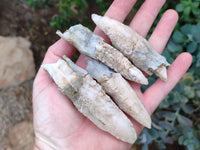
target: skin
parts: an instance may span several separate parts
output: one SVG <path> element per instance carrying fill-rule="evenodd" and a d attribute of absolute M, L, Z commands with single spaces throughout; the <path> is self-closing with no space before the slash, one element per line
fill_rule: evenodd
<path fill-rule="evenodd" d="M 128 150 L 131 146 L 131 145 L 116 139 L 116 138 L 98 128 L 90 121 L 77 111 L 68 98 L 64 96 L 58 91 L 57 87 L 49 76 L 44 70 L 40 68 L 35 79 L 33 87 L 33 105 L 34 119 L 35 143 L 34 150 L 41 149 L 41 150 L 52 149 L 44 142 L 38 138 L 42 135 L 51 143 L 59 149 L 66 150 L 75 149 L 90 150 L 96 149 L 105 150 L 109 149 Z M 168 80 L 165 82 L 159 79 L 143 93 L 140 90 L 141 85 L 133 83 L 130 83 L 141 99 L 149 113 L 152 114 L 157 107 L 166 96 L 170 92 L 190 66 L 193 57 L 187 53 L 181 53 L 174 61 L 168 69 Z M 141 35 L 145 37 L 149 30 L 159 11 L 165 2 L 165 0 L 146 0 L 141 7 L 131 22 L 130 27 L 137 31 Z M 169 38 L 178 19 L 177 13 L 173 10 L 167 10 L 162 17 L 148 41 L 153 48 L 160 53 L 162 52 Z M 46 54 L 43 62 L 44 64 L 56 62 L 59 58 L 65 55 L 69 57 L 73 56 L 75 49 L 64 40 L 60 39 L 49 48 Z M 122 0 L 115 0 L 106 13 L 107 16 L 123 22 L 136 1 L 137 0 L 126 0 L 126 3 Z M 133 120 L 131 120 L 138 134 L 142 131 L 143 127 Z M 84 56 L 80 56 L 77 62 L 78 65 L 85 68 Z M 108 43 L 109 41 L 107 38 L 99 29 L 95 29 L 95 32 L 105 38 Z"/>

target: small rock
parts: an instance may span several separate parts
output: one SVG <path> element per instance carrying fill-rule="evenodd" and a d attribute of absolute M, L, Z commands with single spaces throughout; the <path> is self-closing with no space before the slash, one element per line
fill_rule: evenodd
<path fill-rule="evenodd" d="M 18 85 L 25 81 L 30 79 L 34 77 L 35 73 L 35 68 L 32 51 L 29 49 L 30 45 L 31 45 L 29 41 L 24 38 L 20 37 L 4 37 L 0 36 L 0 84 L 0 89 Z"/>
<path fill-rule="evenodd" d="M 0 150 L 9 150 L 7 149 L 6 149 L 8 144 L 5 143 L 6 140 L 3 140 L 9 135 L 8 132 L 13 126 L 21 122 L 26 120 L 27 121 L 32 122 L 32 107 L 31 103 L 32 97 L 32 88 L 33 80 L 29 80 L 23 83 L 18 86 L 16 86 L 0 90 Z"/>
<path fill-rule="evenodd" d="M 10 146 L 12 149 L 13 150 L 31 150 L 33 149 L 34 139 L 34 135 L 33 126 L 31 122 L 25 121 L 20 123 L 19 123 L 14 126 L 13 127 L 9 129 L 9 140 Z"/>

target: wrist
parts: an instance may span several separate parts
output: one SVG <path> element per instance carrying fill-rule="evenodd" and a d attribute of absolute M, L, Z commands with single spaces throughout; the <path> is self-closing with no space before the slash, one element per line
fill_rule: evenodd
<path fill-rule="evenodd" d="M 48 141 L 47 141 L 44 139 L 42 139 L 35 137 L 35 143 L 33 149 L 34 150 L 55 150 L 55 146 L 53 146 L 53 144 Z"/>

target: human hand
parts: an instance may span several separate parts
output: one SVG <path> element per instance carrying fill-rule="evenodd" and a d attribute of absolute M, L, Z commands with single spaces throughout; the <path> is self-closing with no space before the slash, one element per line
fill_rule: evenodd
<path fill-rule="evenodd" d="M 34 120 L 35 142 L 35 149 L 49 150 L 54 149 L 64 150 L 67 149 L 80 149 L 84 150 L 97 149 L 115 149 L 122 150 L 129 149 L 131 145 L 117 139 L 108 133 L 103 131 L 97 127 L 89 120 L 77 111 L 69 99 L 58 91 L 57 87 L 53 81 L 45 71 L 41 68 L 40 68 L 34 82 L 33 91 L 33 106 Z M 168 69 L 168 80 L 165 82 L 159 79 L 143 93 L 140 90 L 141 85 L 131 82 L 132 86 L 139 96 L 149 113 L 152 114 L 153 112 L 164 98 L 170 92 L 190 66 L 192 58 L 190 54 L 186 53 L 181 53 Z M 142 6 L 137 13 L 131 22 L 130 27 L 132 28 L 145 38 L 155 18 L 165 1 L 166 0 L 149 0 L 144 2 Z M 167 10 L 162 17 L 149 39 L 150 45 L 157 51 L 161 53 L 167 42 L 178 19 L 178 16 L 176 12 L 172 10 Z M 49 48 L 44 59 L 43 64 L 55 62 L 64 55 L 68 57 L 72 57 L 76 49 L 63 40 L 61 39 Z M 109 8 L 106 15 L 112 18 L 123 22 L 136 1 L 137 0 L 126 0 L 126 2 L 119 0 L 114 0 L 113 4 Z M 132 121 L 138 135 L 142 130 L 142 126 L 133 120 Z M 78 58 L 77 64 L 82 67 L 85 67 L 84 56 L 82 55 Z M 97 28 L 94 32 L 106 38 L 102 31 Z"/>

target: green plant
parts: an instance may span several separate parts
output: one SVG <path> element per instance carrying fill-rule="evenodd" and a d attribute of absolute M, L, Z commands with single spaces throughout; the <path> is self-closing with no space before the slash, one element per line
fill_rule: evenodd
<path fill-rule="evenodd" d="M 88 9 L 95 5 L 99 10 L 101 13 L 105 13 L 110 3 L 109 3 L 104 0 L 97 0 L 93 1 L 89 0 L 59 0 L 59 14 L 54 17 L 50 24 L 53 28 L 55 28 L 63 30 L 75 24 L 81 23 L 90 28 L 92 28 L 91 24 L 91 20 L 88 12 L 89 11 Z"/>
<path fill-rule="evenodd" d="M 137 142 L 144 144 L 143 149 L 148 149 L 148 144 L 154 143 L 161 149 L 165 149 L 167 144 L 171 144 L 175 143 L 175 142 L 189 150 L 195 150 L 200 149 L 200 126 L 198 125 L 200 122 L 200 73 L 199 75 L 200 69 L 200 21 L 199 0 L 184 0 L 179 3 L 175 1 L 170 1 L 165 4 L 164 8 L 174 8 L 178 11 L 180 18 L 175 30 L 170 40 L 167 45 L 165 50 L 163 54 L 167 59 L 171 63 L 181 52 L 186 51 L 192 54 L 193 58 L 193 61 L 188 73 L 186 73 L 182 79 L 177 85 L 171 93 L 167 96 L 153 115 L 152 118 L 153 122 L 152 129 L 150 130 L 145 129 L 142 133 Z M 150 81 L 153 82 L 155 79 L 155 77 L 150 77 Z M 162 14 L 160 12 L 158 19 Z"/>
<path fill-rule="evenodd" d="M 175 31 L 172 37 L 172 39 L 167 46 L 167 50 L 172 54 L 176 57 L 181 51 L 186 51 L 192 54 L 193 56 L 193 61 L 192 65 L 189 70 L 194 76 L 196 79 L 199 78 L 200 78 L 200 74 L 197 72 L 200 72 L 200 26 L 190 25 L 191 24 L 187 24 L 183 26 L 180 29 Z"/>
<path fill-rule="evenodd" d="M 27 4 L 33 7 L 38 9 L 43 8 L 48 8 L 51 4 L 52 6 L 53 0 L 27 0 Z"/>
<path fill-rule="evenodd" d="M 200 25 L 200 10 L 199 12 L 200 6 L 200 0 L 181 0 L 179 4 L 176 5 L 176 9 L 179 13 L 180 15 L 180 19 L 183 23 L 187 23 L 196 24 Z"/>
<path fill-rule="evenodd" d="M 105 13 L 109 7 L 111 3 L 112 2 L 110 2 L 107 0 L 95 0 L 96 2 L 97 7 L 98 6 L 101 13 L 101 14 L 105 14 Z"/>
<path fill-rule="evenodd" d="M 198 125 L 200 122 L 200 74 L 199 75 L 200 69 L 200 26 L 186 24 L 174 32 L 163 54 L 167 59 L 170 63 L 183 51 L 190 52 L 193 56 L 193 61 L 188 73 L 186 73 L 182 79 L 177 85 L 171 93 L 167 96 L 153 115 L 152 118 L 153 123 L 151 130 L 144 129 L 144 130 L 138 140 L 139 144 L 143 143 L 143 149 L 148 150 L 148 144 L 154 143 L 161 149 L 165 149 L 167 144 L 171 144 L 178 141 L 178 144 L 184 146 L 189 150 L 195 150 L 200 149 L 200 126 Z M 155 82 L 155 77 L 153 76 L 149 78 L 149 79 L 152 84 L 154 80 Z M 144 87 L 143 86 L 144 90 L 148 87 Z"/>
<path fill-rule="evenodd" d="M 170 40 L 169 41 L 163 54 L 167 59 L 171 63 L 181 52 L 185 51 L 191 53 L 193 57 L 193 61 L 191 66 L 188 72 L 184 76 L 171 93 L 166 97 L 152 116 L 152 130 L 144 129 L 142 133 L 139 137 L 137 142 L 140 144 L 143 143 L 143 150 L 148 150 L 148 145 L 153 143 L 156 144 L 159 149 L 165 149 L 167 144 L 177 143 L 182 146 L 183 146 L 188 150 L 195 150 L 200 149 L 200 87 L 200 28 L 199 23 L 200 21 L 199 0 L 192 1 L 190 0 L 182 0 L 179 5 L 176 1 L 171 1 L 167 2 L 163 8 L 165 9 L 174 7 L 179 13 L 180 19 Z M 149 77 L 150 83 L 154 82 L 157 77 L 153 76 Z M 161 11 L 157 18 L 155 25 L 159 19 L 162 15 L 163 11 Z M 143 91 L 147 88 L 143 86 Z"/>
<path fill-rule="evenodd" d="M 86 18 L 84 14 L 88 7 L 86 0 L 59 0 L 59 6 L 58 11 L 59 9 L 59 15 L 56 15 L 52 21 L 51 21 L 50 25 L 55 28 L 64 30 L 65 29 L 70 27 L 71 26 L 80 22 L 84 22 L 82 21 L 86 19 Z"/>
<path fill-rule="evenodd" d="M 143 143 L 143 149 L 148 149 L 148 144 L 153 143 L 157 145 L 159 149 L 165 149 L 167 144 L 171 144 L 177 141 L 179 145 L 183 145 L 189 150 L 195 150 L 200 149 L 200 129 L 198 125 L 199 121 L 193 118 L 199 118 L 200 110 L 198 97 L 196 95 L 197 90 L 195 86 L 200 86 L 199 80 L 197 85 L 197 81 L 194 81 L 192 74 L 188 73 L 184 77 L 180 83 L 176 87 L 164 100 L 159 107 L 152 117 L 153 124 L 151 130 L 144 129 L 138 140 L 139 143 Z"/>

